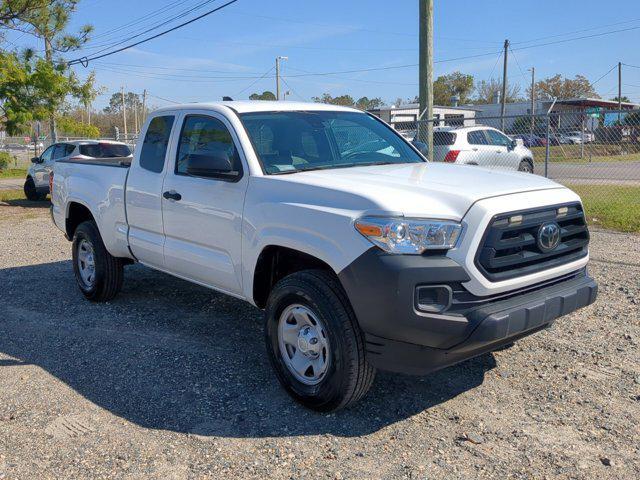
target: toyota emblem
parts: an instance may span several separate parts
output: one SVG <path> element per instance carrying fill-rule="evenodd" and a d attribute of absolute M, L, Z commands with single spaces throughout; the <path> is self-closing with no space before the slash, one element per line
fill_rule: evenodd
<path fill-rule="evenodd" d="M 548 252 L 554 250 L 558 245 L 560 241 L 560 228 L 558 224 L 554 222 L 550 222 L 544 224 L 540 226 L 537 236 L 537 243 L 540 250 L 544 252 Z"/>

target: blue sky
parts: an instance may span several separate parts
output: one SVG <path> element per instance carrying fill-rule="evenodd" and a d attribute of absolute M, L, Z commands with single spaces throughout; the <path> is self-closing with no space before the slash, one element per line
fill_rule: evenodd
<path fill-rule="evenodd" d="M 95 69 L 98 82 L 110 94 L 124 85 L 127 90 L 141 92 L 145 87 L 153 96 L 149 102 L 159 106 L 168 103 L 160 98 L 176 101 L 218 100 L 225 94 L 241 100 L 256 91 L 276 90 L 272 71 L 263 79 L 256 79 L 272 68 L 276 55 L 289 56 L 283 64 L 283 74 L 291 93 L 289 99 L 308 99 L 326 92 L 336 95 L 347 93 L 356 98 L 362 96 L 381 97 L 388 102 L 417 95 L 417 67 L 411 67 L 333 75 L 315 76 L 305 74 L 417 64 L 418 58 L 418 0 L 322 0 L 280 0 L 276 1 L 240 0 L 230 7 L 164 37 L 90 64 L 88 70 L 81 66 L 76 67 L 80 75 Z M 598 0 L 536 0 L 435 0 L 435 76 L 457 70 L 474 75 L 475 80 L 501 77 L 502 64 L 498 54 L 506 37 L 513 45 L 509 68 L 509 80 L 522 85 L 522 93 L 530 77 L 527 69 L 534 65 L 538 79 L 559 73 L 571 77 L 581 73 L 594 82 L 619 61 L 640 67 L 640 5 L 637 0 L 611 0 L 605 4 Z M 167 0 L 83 0 L 73 19 L 72 28 L 88 23 L 95 26 L 94 39 L 83 54 L 90 54 L 141 29 L 202 1 L 171 2 Z M 640 101 L 640 68 L 625 67 L 623 71 L 623 93 L 636 101 Z M 605 99 L 617 95 L 617 69 L 595 83 L 597 90 Z M 530 48 L 534 45 L 624 29 L 618 33 Z M 20 45 L 29 45 L 28 36 L 11 35 L 9 39 Z M 96 100 L 96 107 L 102 107 L 108 98 L 107 93 Z M 154 17 L 151 13 L 166 5 L 171 9 Z M 443 61 L 472 55 L 482 56 L 451 61 Z"/>

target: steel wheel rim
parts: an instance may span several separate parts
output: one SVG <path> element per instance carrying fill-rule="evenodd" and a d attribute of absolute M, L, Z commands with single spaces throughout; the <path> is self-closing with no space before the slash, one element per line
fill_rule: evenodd
<path fill-rule="evenodd" d="M 307 307 L 299 304 L 294 304 L 287 307 L 280 316 L 278 324 L 278 342 L 281 359 L 291 374 L 299 381 L 307 385 L 316 385 L 322 381 L 328 369 L 330 361 L 329 343 L 326 330 L 316 314 Z"/>
<path fill-rule="evenodd" d="M 77 254 L 77 265 L 81 280 L 85 287 L 91 288 L 94 284 L 95 280 L 95 259 L 93 246 L 88 240 L 83 239 L 78 243 Z"/>

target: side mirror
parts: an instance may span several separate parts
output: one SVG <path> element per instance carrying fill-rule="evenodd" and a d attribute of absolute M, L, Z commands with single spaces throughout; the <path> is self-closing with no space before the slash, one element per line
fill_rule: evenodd
<path fill-rule="evenodd" d="M 509 147 L 511 150 L 515 149 L 518 145 L 518 141 L 517 139 L 513 139 L 510 144 Z"/>
<path fill-rule="evenodd" d="M 187 155 L 186 161 L 187 165 L 186 171 L 188 175 L 197 177 L 218 178 L 226 178 L 231 179 L 239 175 L 239 171 L 233 170 L 232 161 L 225 152 L 205 155 L 201 154 L 193 154 Z"/>
<path fill-rule="evenodd" d="M 41 163 L 40 157 L 35 157 L 31 158 L 31 163 L 36 164 Z"/>

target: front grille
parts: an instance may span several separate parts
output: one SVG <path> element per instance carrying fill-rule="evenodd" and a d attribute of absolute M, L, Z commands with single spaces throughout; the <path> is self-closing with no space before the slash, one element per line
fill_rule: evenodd
<path fill-rule="evenodd" d="M 482 240 L 476 258 L 476 265 L 490 281 L 500 281 L 541 271 L 571 262 L 587 255 L 587 248 L 589 240 L 589 234 L 582 207 L 579 203 L 575 203 L 507 213 L 496 216 L 492 219 Z M 541 226 L 548 222 L 556 222 L 560 228 L 560 241 L 552 251 L 543 251 L 538 244 L 538 232 Z"/>

